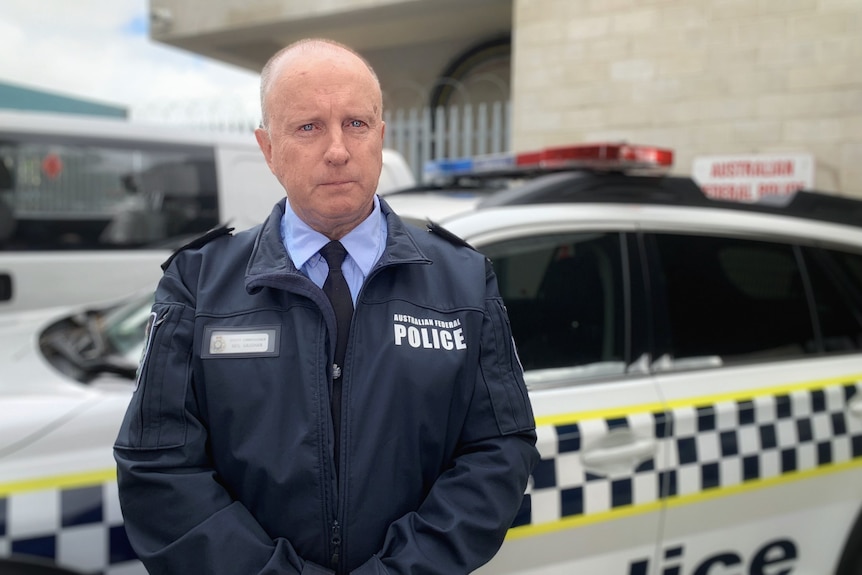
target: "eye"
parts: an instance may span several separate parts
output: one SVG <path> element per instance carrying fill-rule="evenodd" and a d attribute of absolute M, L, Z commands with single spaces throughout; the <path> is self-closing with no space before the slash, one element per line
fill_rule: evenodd
<path fill-rule="evenodd" d="M 362 121 L 358 120 L 353 120 L 348 123 L 352 127 L 359 128 L 364 126 L 366 124 Z"/>
<path fill-rule="evenodd" d="M 310 124 L 305 124 L 301 126 L 300 126 L 299 130 L 302 131 L 309 132 L 307 131 L 312 131 L 314 127 L 313 124 L 308 123 Z"/>

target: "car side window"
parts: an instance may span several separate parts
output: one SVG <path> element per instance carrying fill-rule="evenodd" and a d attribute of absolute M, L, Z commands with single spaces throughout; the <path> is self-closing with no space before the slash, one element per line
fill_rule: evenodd
<path fill-rule="evenodd" d="M 712 365 L 720 365 L 728 362 L 800 356 L 818 352 L 817 343 L 800 266 L 793 245 L 735 238 L 664 234 L 656 234 L 654 238 L 659 258 L 659 279 L 665 286 L 668 312 L 670 351 L 674 361 L 686 358 L 713 360 Z"/>
<path fill-rule="evenodd" d="M 526 372 L 556 368 L 578 368 L 567 375 L 578 376 L 604 375 L 624 373 L 625 309 L 623 303 L 623 279 L 620 235 L 611 233 L 582 233 L 528 237 L 487 246 L 481 250 L 492 260 L 509 316 L 520 359 Z"/>
<path fill-rule="evenodd" d="M 862 254 L 835 250 L 809 249 L 804 252 L 806 256 L 806 268 L 810 279 L 817 319 L 824 352 L 847 352 L 862 349 Z"/>

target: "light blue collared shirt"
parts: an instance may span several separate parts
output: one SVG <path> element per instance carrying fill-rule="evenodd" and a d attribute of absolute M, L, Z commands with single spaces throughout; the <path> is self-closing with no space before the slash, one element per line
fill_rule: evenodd
<path fill-rule="evenodd" d="M 340 240 L 348 254 L 342 266 L 342 271 L 350 289 L 351 295 L 355 306 L 359 291 L 365 279 L 382 254 L 385 247 L 388 228 L 381 210 L 378 198 L 375 194 L 373 211 L 369 216 Z M 281 222 L 281 234 L 284 247 L 296 267 L 319 287 L 322 287 L 328 274 L 328 265 L 318 251 L 330 241 L 326 236 L 314 230 L 298 217 L 292 209 L 288 200 L 285 204 L 285 212 Z"/>

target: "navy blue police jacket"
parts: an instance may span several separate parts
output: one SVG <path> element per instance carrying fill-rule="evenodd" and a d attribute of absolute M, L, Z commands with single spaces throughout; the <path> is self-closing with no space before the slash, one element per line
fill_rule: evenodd
<path fill-rule="evenodd" d="M 521 504 L 530 472 L 538 459 L 534 421 L 505 310 L 490 263 L 477 251 L 405 223 L 381 200 L 388 227 L 386 248 L 361 289 L 353 318 L 343 374 L 340 464 L 336 475 L 330 402 L 335 316 L 322 290 L 296 269 L 283 246 L 279 227 L 284 208 L 284 199 L 261 226 L 176 253 L 157 288 L 147 348 L 139 369 L 137 386 L 115 444 L 121 506 L 130 543 L 151 573 L 206 574 L 467 574 L 495 555 Z"/>

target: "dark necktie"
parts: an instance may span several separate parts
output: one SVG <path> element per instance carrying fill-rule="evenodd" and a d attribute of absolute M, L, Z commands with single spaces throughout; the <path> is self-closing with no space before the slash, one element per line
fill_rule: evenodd
<path fill-rule="evenodd" d="M 322 289 L 329 299 L 335 312 L 336 320 L 336 336 L 333 372 L 333 385 L 331 406 L 334 429 L 336 472 L 338 468 L 340 452 L 340 421 L 342 386 L 342 373 L 349 329 L 353 311 L 353 305 L 350 291 L 341 269 L 342 264 L 347 254 L 346 250 L 339 241 L 331 241 L 319 250 L 321 255 L 328 263 L 329 272 Z"/>

